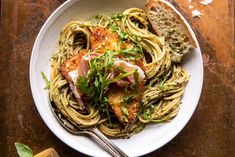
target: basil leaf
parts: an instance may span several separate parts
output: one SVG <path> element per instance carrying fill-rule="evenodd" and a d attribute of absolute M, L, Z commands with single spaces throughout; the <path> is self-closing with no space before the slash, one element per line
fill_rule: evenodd
<path fill-rule="evenodd" d="M 15 145 L 17 152 L 20 157 L 33 157 L 33 153 L 31 149 L 27 146 L 21 143 L 15 143 Z"/>
<path fill-rule="evenodd" d="M 50 87 L 50 82 L 48 78 L 46 77 L 45 73 L 41 71 L 42 78 L 43 78 L 46 84 L 46 88 L 45 86 L 44 89 L 49 89 Z"/>

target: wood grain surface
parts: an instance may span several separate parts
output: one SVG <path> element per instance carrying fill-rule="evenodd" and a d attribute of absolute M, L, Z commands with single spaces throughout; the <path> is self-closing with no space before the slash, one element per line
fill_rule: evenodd
<path fill-rule="evenodd" d="M 212 4 L 205 6 L 200 4 L 200 0 L 194 0 L 192 3 L 193 9 L 189 9 L 189 5 L 188 0 L 169 0 L 186 18 L 193 28 L 199 41 L 202 51 L 204 66 L 204 85 L 200 101 L 196 110 L 192 118 L 180 134 L 170 142 L 161 148 L 145 156 L 152 157 L 158 156 L 165 157 L 188 157 L 192 156 L 199 157 L 235 157 L 235 81 L 234 77 L 235 73 L 234 64 L 235 55 L 234 50 L 234 0 L 214 0 Z M 29 64 L 32 47 L 38 33 L 43 24 L 49 16 L 65 0 L 1 0 L 0 7 L 1 8 L 0 15 L 1 19 L 0 32 L 0 122 L 0 156 L 5 157 L 13 157 L 17 156 L 14 143 L 19 142 L 26 144 L 32 148 L 35 154 L 49 147 L 54 147 L 58 152 L 61 157 L 73 157 L 86 156 L 68 147 L 62 142 L 49 130 L 40 117 L 33 102 L 29 84 Z M 193 18 L 191 12 L 195 9 L 201 11 L 203 15 L 199 18 Z"/>

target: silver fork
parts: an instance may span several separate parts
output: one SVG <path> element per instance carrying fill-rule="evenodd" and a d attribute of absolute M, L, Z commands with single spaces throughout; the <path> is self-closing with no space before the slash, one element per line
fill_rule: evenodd
<path fill-rule="evenodd" d="M 96 141 L 97 142 L 113 156 L 116 157 L 128 157 L 128 155 L 127 155 L 119 148 L 105 136 L 99 131 L 96 127 L 82 128 L 78 126 L 73 124 L 68 120 L 60 113 L 56 113 L 55 110 L 50 101 L 49 100 L 51 110 L 62 127 L 72 134 L 77 135 L 84 135 L 84 134 L 92 136 Z"/>

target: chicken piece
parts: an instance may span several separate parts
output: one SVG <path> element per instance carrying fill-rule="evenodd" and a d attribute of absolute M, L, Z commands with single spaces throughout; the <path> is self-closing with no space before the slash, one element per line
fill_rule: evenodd
<path fill-rule="evenodd" d="M 110 31 L 106 28 L 100 27 L 96 27 L 91 33 L 90 39 L 91 45 L 91 49 L 95 51 L 96 52 L 103 53 L 108 50 L 115 50 L 117 47 L 118 46 L 118 42 L 120 42 L 120 39 L 118 35 L 117 34 Z"/>
<path fill-rule="evenodd" d="M 126 41 L 121 43 L 121 47 L 119 48 L 124 49 L 130 49 L 134 48 L 134 43 L 130 41 Z M 143 60 L 142 58 L 138 58 L 138 59 L 130 61 L 129 60 L 130 63 L 138 66 L 142 69 L 144 69 Z"/>
<path fill-rule="evenodd" d="M 81 60 L 82 62 L 82 57 L 87 54 L 87 51 L 81 51 L 77 54 L 76 54 L 70 58 L 66 60 L 65 60 L 63 64 L 61 64 L 60 69 L 60 70 L 62 74 L 69 82 L 73 82 L 73 80 L 76 76 L 77 78 L 78 73 L 78 69 L 80 66 Z"/>
<path fill-rule="evenodd" d="M 119 48 L 124 49 L 130 49 L 134 47 L 134 46 L 133 42 L 131 42 L 127 40 L 128 41 L 125 41 L 121 43 L 121 47 Z"/>
<path fill-rule="evenodd" d="M 79 75 L 86 73 L 87 70 L 88 72 L 88 68 L 87 65 L 83 63 L 83 56 L 87 54 L 87 51 L 81 51 L 77 54 L 76 54 L 70 58 L 64 61 L 64 63 L 60 65 L 60 70 L 62 74 L 66 79 L 69 82 L 70 88 L 73 93 L 75 98 L 79 104 L 81 110 L 85 109 L 85 106 L 81 98 L 82 97 L 82 93 L 80 91 L 75 85 L 76 79 L 78 76 Z"/>
<path fill-rule="evenodd" d="M 131 92 L 126 92 L 124 88 L 121 88 L 115 85 L 113 85 L 109 90 L 108 94 L 108 98 L 110 105 L 116 116 L 122 124 L 130 124 L 134 122 L 136 118 L 138 110 L 140 105 L 140 101 L 141 101 L 140 97 L 136 98 L 131 102 L 129 104 L 125 104 L 125 102 L 123 101 L 125 97 L 131 94 Z"/>

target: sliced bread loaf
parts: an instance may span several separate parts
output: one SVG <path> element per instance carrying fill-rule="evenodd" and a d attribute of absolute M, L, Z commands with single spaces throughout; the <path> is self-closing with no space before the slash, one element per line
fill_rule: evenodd
<path fill-rule="evenodd" d="M 185 23 L 181 17 L 166 1 L 162 0 L 148 0 L 146 5 L 146 9 L 148 17 L 149 20 L 154 30 L 157 34 L 158 36 L 163 37 L 165 38 L 165 42 L 170 52 L 172 62 L 181 62 L 182 59 L 184 55 L 190 51 L 191 51 L 191 49 L 196 47 L 195 41 L 193 39 Z"/>

